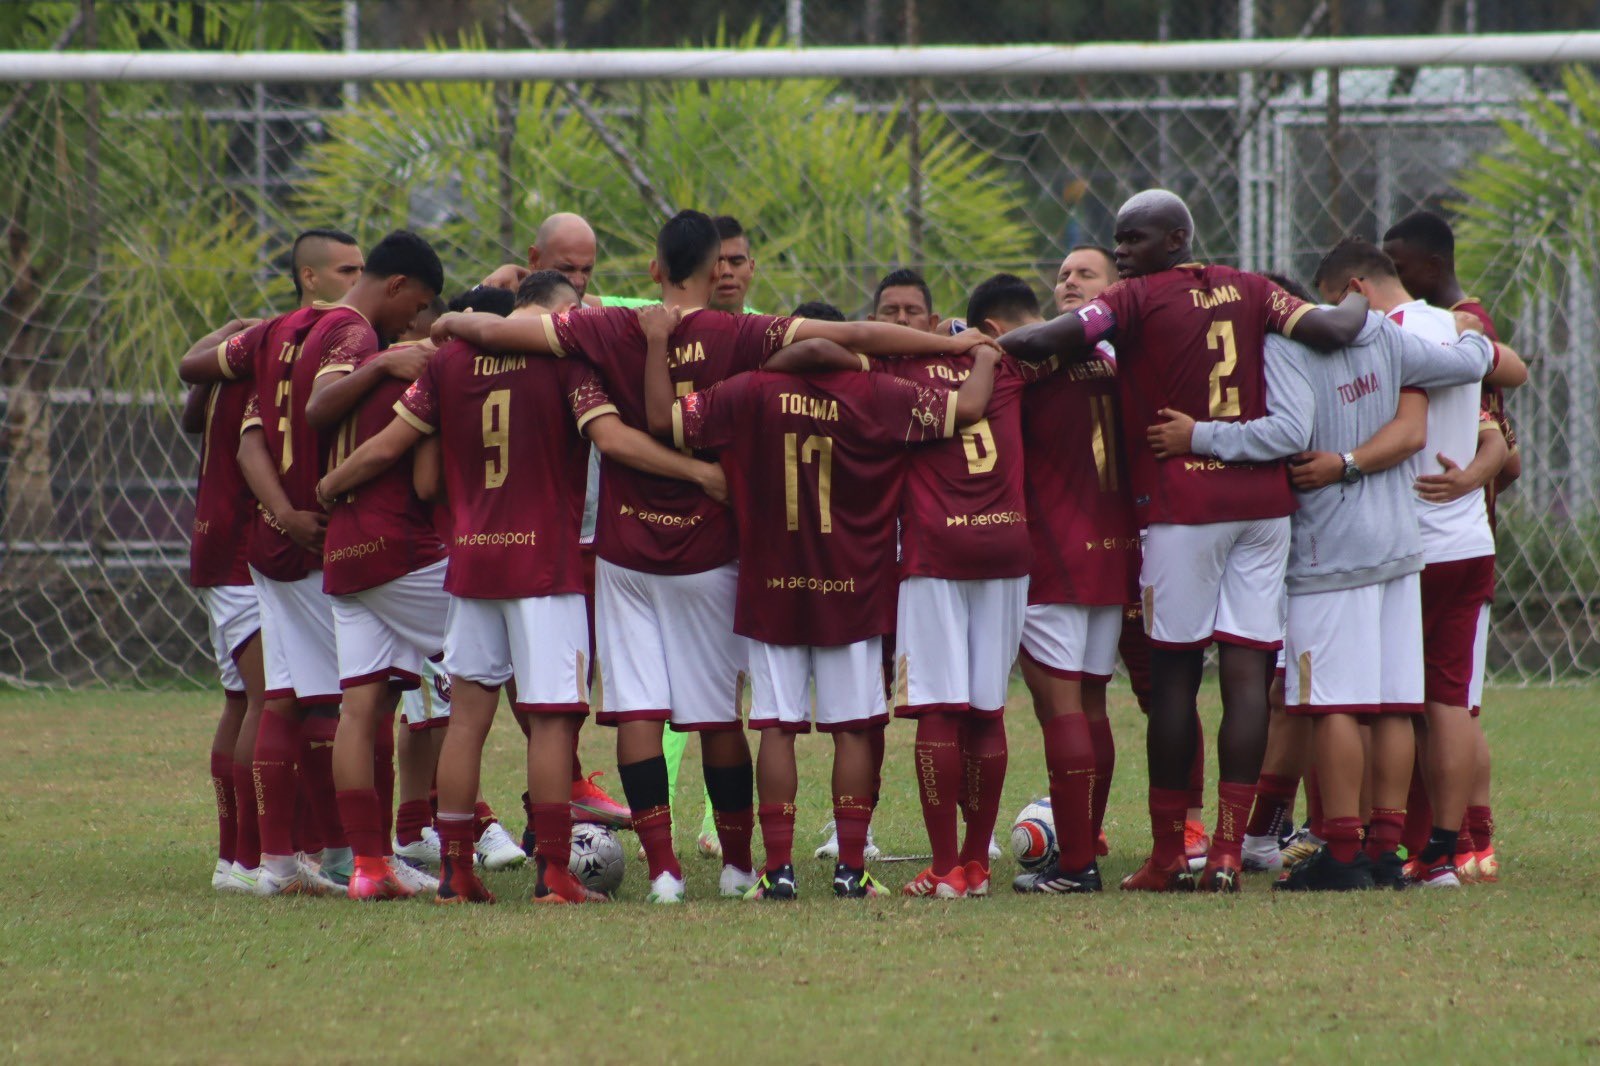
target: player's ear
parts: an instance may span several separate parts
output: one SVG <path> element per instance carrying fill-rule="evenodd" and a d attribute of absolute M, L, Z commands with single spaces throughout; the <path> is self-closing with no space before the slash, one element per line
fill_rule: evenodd
<path fill-rule="evenodd" d="M 929 317 L 929 330 L 936 332 L 939 325 L 942 320 L 937 314 L 930 312 Z"/>
<path fill-rule="evenodd" d="M 980 323 L 976 324 L 979 330 L 988 336 L 997 338 L 1003 335 L 1007 331 L 1004 325 L 999 320 L 992 318 L 986 318 Z"/>
<path fill-rule="evenodd" d="M 665 283 L 665 279 L 657 259 L 651 259 L 649 266 L 649 274 L 654 284 L 661 285 Z"/>
<path fill-rule="evenodd" d="M 411 279 L 402 274 L 397 274 L 386 279 L 384 290 L 387 296 L 394 297 L 398 295 L 400 291 Z"/>
<path fill-rule="evenodd" d="M 1186 228 L 1180 227 L 1169 231 L 1167 238 L 1167 250 L 1175 252 L 1189 244 L 1190 234 Z"/>
<path fill-rule="evenodd" d="M 528 267 L 530 271 L 537 271 L 540 255 L 538 248 L 536 244 L 530 244 L 527 251 Z"/>

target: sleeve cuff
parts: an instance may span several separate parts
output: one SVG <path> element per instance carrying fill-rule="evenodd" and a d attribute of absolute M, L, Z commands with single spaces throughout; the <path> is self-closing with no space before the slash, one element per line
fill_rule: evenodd
<path fill-rule="evenodd" d="M 1194 427 L 1191 442 L 1191 450 L 1195 455 L 1213 456 L 1212 448 L 1215 429 L 1215 423 L 1209 422 L 1197 422 Z"/>
<path fill-rule="evenodd" d="M 235 380 L 237 376 L 230 365 L 227 352 L 228 341 L 226 339 L 218 345 L 217 356 L 221 372 L 224 378 L 228 380 Z"/>
<path fill-rule="evenodd" d="M 407 408 L 402 401 L 397 401 L 393 408 L 398 418 L 419 432 L 425 434 L 432 434 L 436 429 L 424 421 Z"/>
<path fill-rule="evenodd" d="M 682 405 L 680 401 L 675 401 L 672 407 L 671 417 L 673 444 L 678 448 L 682 450 L 685 446 Z"/>
<path fill-rule="evenodd" d="M 554 323 L 553 315 L 542 315 L 541 321 L 551 353 L 558 357 L 564 357 L 568 354 L 560 342 Z"/>
<path fill-rule="evenodd" d="M 244 419 L 241 423 L 240 428 L 241 436 L 246 430 L 253 429 L 261 429 L 263 424 L 260 416 L 253 416 Z"/>
<path fill-rule="evenodd" d="M 314 377 L 314 380 L 319 379 L 325 375 L 334 374 L 338 374 L 343 375 L 351 373 L 355 368 L 353 364 L 343 363 L 334 363 L 323 366 L 319 369 Z"/>
<path fill-rule="evenodd" d="M 795 342 L 795 335 L 800 327 L 806 320 L 800 316 L 792 319 L 784 334 L 782 347 L 787 347 Z"/>
<path fill-rule="evenodd" d="M 621 416 L 615 405 L 609 403 L 593 407 L 576 420 L 576 426 L 579 432 L 583 433 L 585 427 L 596 418 L 609 414 Z"/>
<path fill-rule="evenodd" d="M 1280 332 L 1286 338 L 1291 337 L 1293 330 L 1303 316 L 1314 308 L 1314 304 L 1304 303 L 1292 313 L 1285 322 Z"/>

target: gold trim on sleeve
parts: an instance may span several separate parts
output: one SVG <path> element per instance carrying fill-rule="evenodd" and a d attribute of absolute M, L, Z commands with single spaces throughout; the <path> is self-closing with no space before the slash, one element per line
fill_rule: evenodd
<path fill-rule="evenodd" d="M 680 449 L 685 448 L 682 404 L 680 400 L 673 403 L 671 417 L 674 446 Z"/>
<path fill-rule="evenodd" d="M 1281 330 L 1281 335 L 1286 338 L 1290 337 L 1295 326 L 1306 313 L 1312 310 L 1314 305 L 1305 302 L 1289 316 Z"/>
<path fill-rule="evenodd" d="M 578 431 L 582 433 L 586 425 L 598 417 L 609 414 L 621 416 L 615 404 L 607 403 L 596 407 L 586 412 L 582 417 L 577 419 L 576 424 Z"/>
<path fill-rule="evenodd" d="M 567 353 L 560 342 L 554 325 L 553 316 L 549 315 L 541 315 L 540 319 L 551 353 L 558 357 L 566 357 Z"/>
<path fill-rule="evenodd" d="M 393 410 L 400 419 L 419 432 L 426 434 L 431 434 L 435 432 L 435 428 L 425 422 L 404 406 L 403 401 L 397 401 L 394 405 Z"/>

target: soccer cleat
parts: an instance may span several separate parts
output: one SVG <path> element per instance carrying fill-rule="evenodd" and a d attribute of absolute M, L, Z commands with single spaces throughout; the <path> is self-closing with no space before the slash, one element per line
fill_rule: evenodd
<path fill-rule="evenodd" d="M 387 862 L 396 880 L 414 895 L 429 892 L 436 892 L 439 886 L 439 879 L 393 856 L 389 856 Z"/>
<path fill-rule="evenodd" d="M 697 837 L 696 848 L 697 854 L 703 859 L 722 859 L 722 849 L 719 838 L 714 832 L 710 833 L 703 832 Z"/>
<path fill-rule="evenodd" d="M 265 897 L 295 895 L 328 896 L 345 892 L 344 886 L 336 884 L 325 877 L 310 863 L 302 859 L 297 859 L 292 871 L 286 874 L 277 874 L 264 865 L 258 872 L 253 894 Z"/>
<path fill-rule="evenodd" d="M 1475 852 L 1469 852 L 1456 854 L 1453 861 L 1457 871 L 1457 877 L 1462 884 L 1468 884 L 1477 883 L 1480 879 L 1477 857 Z"/>
<path fill-rule="evenodd" d="M 476 842 L 476 857 L 488 871 L 497 871 L 522 865 L 526 860 L 527 856 L 523 849 L 517 845 L 499 822 L 490 822 Z"/>
<path fill-rule="evenodd" d="M 536 884 L 532 899 L 534 903 L 560 905 L 607 901 L 608 897 L 587 887 L 566 867 L 548 864 L 536 857 Z M 651 902 L 663 902 L 655 899 L 656 887 L 669 874 L 664 874 L 652 885 Z"/>
<path fill-rule="evenodd" d="M 741 870 L 731 865 L 724 865 L 719 878 L 719 895 L 724 898 L 743 898 L 756 885 L 758 878 L 754 871 Z"/>
<path fill-rule="evenodd" d="M 1403 875 L 1404 861 L 1397 850 L 1381 854 L 1378 859 L 1371 862 L 1372 879 L 1374 887 L 1399 890 L 1405 887 Z"/>
<path fill-rule="evenodd" d="M 1098 857 L 1109 856 L 1109 846 L 1108 839 L 1103 829 L 1098 832 L 1095 848 L 1095 852 Z"/>
<path fill-rule="evenodd" d="M 839 845 L 836 825 L 835 821 L 830 819 L 823 830 L 827 837 L 823 845 L 816 849 L 814 854 L 817 859 L 838 859 Z M 881 851 L 873 840 L 872 831 L 869 824 L 863 856 L 866 861 L 874 861 L 880 857 Z M 996 846 L 991 838 L 992 857 L 998 857 L 998 852 Z"/>
<path fill-rule="evenodd" d="M 1338 861 L 1325 846 L 1294 867 L 1287 869 L 1273 887 L 1279 891 L 1341 891 L 1364 890 L 1376 887 L 1373 864 L 1364 852 L 1358 852 L 1353 860 L 1347 863 Z"/>
<path fill-rule="evenodd" d="M 1014 892 L 1026 894 L 1088 894 L 1101 892 L 1103 888 L 1102 880 L 1096 862 L 1078 871 L 1063 871 L 1057 862 L 1053 862 L 1037 872 L 1020 874 L 1013 882 Z"/>
<path fill-rule="evenodd" d="M 1210 846 L 1210 839 L 1202 822 L 1193 820 L 1186 820 L 1184 830 L 1185 856 L 1192 871 L 1199 872 L 1205 868 Z"/>
<path fill-rule="evenodd" d="M 1241 889 L 1240 879 L 1241 867 L 1240 860 L 1226 854 L 1208 860 L 1196 885 L 1196 891 L 1223 894 L 1238 893 Z"/>
<path fill-rule="evenodd" d="M 247 868 L 235 860 L 230 871 L 230 883 L 228 887 L 229 891 L 250 895 L 256 894 L 256 886 L 260 872 L 259 868 Z"/>
<path fill-rule="evenodd" d="M 447 860 L 442 864 L 439 883 L 434 900 L 435 904 L 446 905 L 478 903 L 493 904 L 496 898 L 483 884 L 472 867 L 464 864 L 460 869 Z"/>
<path fill-rule="evenodd" d="M 1498 873 L 1498 862 L 1493 845 L 1476 853 L 1476 859 L 1478 870 L 1478 879 L 1480 883 L 1495 883 L 1499 882 Z"/>
<path fill-rule="evenodd" d="M 434 828 L 425 826 L 421 831 L 420 839 L 409 844 L 402 844 L 396 839 L 392 846 L 394 856 L 414 866 L 419 865 L 431 867 L 438 867 L 441 861 L 441 851 L 439 838 Z"/>
<path fill-rule="evenodd" d="M 210 886 L 216 891 L 231 891 L 235 888 L 232 876 L 233 864 L 220 858 L 216 860 Z"/>
<path fill-rule="evenodd" d="M 992 863 L 1000 858 L 1002 853 L 993 833 L 991 833 L 987 854 L 990 861 Z M 868 855 L 867 858 L 875 858 L 875 855 Z"/>
<path fill-rule="evenodd" d="M 747 901 L 772 899 L 773 900 L 794 901 L 798 895 L 794 869 L 791 863 L 773 870 L 765 870 L 743 897 Z"/>
<path fill-rule="evenodd" d="M 1442 859 L 1432 864 L 1425 864 L 1420 857 L 1406 862 L 1402 872 L 1402 884 L 1407 887 L 1414 886 L 1429 888 L 1453 888 L 1462 887 L 1451 859 Z"/>
<path fill-rule="evenodd" d="M 991 877 L 991 869 L 989 865 L 973 860 L 965 864 L 964 870 L 967 886 L 967 896 L 973 898 L 987 897 L 989 893 Z"/>
<path fill-rule="evenodd" d="M 358 866 L 353 872 L 346 890 L 347 898 L 360 901 L 371 901 L 409 898 L 414 894 L 413 890 L 400 882 L 392 868 L 385 865 L 381 873 L 375 877 Z"/>
<path fill-rule="evenodd" d="M 1323 846 L 1324 841 L 1312 834 L 1307 827 L 1302 826 L 1293 833 L 1287 843 L 1283 844 L 1280 850 L 1282 868 L 1288 869 L 1309 858 Z"/>
<path fill-rule="evenodd" d="M 326 848 L 321 852 L 320 861 L 307 863 L 342 891 L 347 887 L 354 872 L 354 855 L 350 848 Z"/>
<path fill-rule="evenodd" d="M 659 904 L 674 904 L 683 902 L 685 887 L 685 881 L 668 871 L 660 874 L 652 881 L 647 897 L 647 902 Z"/>
<path fill-rule="evenodd" d="M 833 880 L 833 890 L 836 897 L 850 899 L 875 897 L 886 894 L 884 887 L 863 868 L 852 868 L 836 863 Z"/>
<path fill-rule="evenodd" d="M 958 864 L 944 875 L 935 875 L 930 867 L 924 870 L 911 881 L 903 886 L 902 894 L 909 897 L 948 899 L 964 898 L 968 892 L 964 866 Z"/>
<path fill-rule="evenodd" d="M 1156 865 L 1149 857 L 1139 869 L 1122 880 L 1121 889 L 1125 891 L 1166 892 L 1192 892 L 1195 888 L 1195 876 L 1186 857 L 1181 857 L 1170 866 L 1164 868 Z"/>
<path fill-rule="evenodd" d="M 632 824 L 631 812 L 628 807 L 618 802 L 595 783 L 595 779 L 603 775 L 601 771 L 596 771 L 572 783 L 570 804 L 572 821 L 604 825 L 616 829 L 630 828 Z"/>
<path fill-rule="evenodd" d="M 1243 838 L 1242 857 L 1241 868 L 1246 871 L 1278 871 L 1285 865 L 1277 834 L 1269 834 L 1259 835 L 1246 834 Z"/>

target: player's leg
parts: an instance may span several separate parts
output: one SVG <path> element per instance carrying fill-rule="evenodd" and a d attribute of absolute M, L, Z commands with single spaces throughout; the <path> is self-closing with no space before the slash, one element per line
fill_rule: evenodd
<path fill-rule="evenodd" d="M 239 799 L 248 797 L 253 809 L 253 791 L 241 794 L 237 791 L 235 754 L 252 699 L 235 656 L 254 640 L 259 629 L 259 612 L 253 587 L 246 585 L 202 589 L 202 599 L 208 612 L 208 629 L 224 695 L 223 708 L 214 733 L 210 753 L 210 773 L 218 820 L 218 856 L 212 876 L 213 889 L 232 890 L 240 886 L 232 874 L 238 857 L 241 815 Z M 254 695 L 256 709 L 259 714 L 260 691 L 258 670 Z"/>
<path fill-rule="evenodd" d="M 1385 887 L 1399 887 L 1403 867 L 1398 855 L 1415 761 L 1415 733 L 1412 720 L 1421 716 L 1424 704 L 1424 664 L 1419 575 L 1413 574 L 1386 582 L 1382 587 L 1381 683 L 1384 712 L 1373 722 L 1372 799 L 1366 851 L 1373 867 L 1375 884 Z"/>
<path fill-rule="evenodd" d="M 797 891 L 792 855 L 798 783 L 794 744 L 795 735 L 810 731 L 810 701 L 811 656 L 807 647 L 771 645 L 751 640 L 748 644 L 751 690 L 751 703 L 748 727 L 761 735 L 755 766 L 758 813 L 765 854 L 763 869 L 755 885 L 745 895 L 746 900 L 795 900 Z"/>
<path fill-rule="evenodd" d="M 1013 578 L 961 582 L 968 601 L 967 647 L 971 711 L 962 744 L 967 790 L 964 810 L 966 827 L 961 856 L 965 871 L 981 885 L 988 881 L 990 864 L 999 851 L 994 838 L 1009 758 L 1004 719 L 1012 668 L 1016 660 L 1026 609 L 1027 579 Z"/>
<path fill-rule="evenodd" d="M 743 724 L 736 716 L 729 729 L 703 729 L 700 734 L 704 778 L 708 802 L 714 818 L 714 827 L 722 869 L 719 879 L 719 893 L 725 897 L 742 897 L 757 881 L 752 852 L 755 815 L 755 783 L 753 762 Z"/>
<path fill-rule="evenodd" d="M 437 661 L 425 658 L 419 687 L 403 693 L 401 699 L 401 721 L 396 746 L 396 763 L 399 801 L 395 816 L 394 854 L 413 866 L 438 867 L 440 857 L 439 840 L 433 825 L 433 813 L 430 798 L 436 774 L 440 746 L 449 721 L 450 705 L 450 681 L 442 668 L 442 652 Z"/>
<path fill-rule="evenodd" d="M 260 865 L 261 847 L 253 769 L 254 753 L 264 702 L 265 679 L 259 626 L 236 652 L 234 659 L 246 691 L 246 710 L 240 725 L 232 760 L 237 818 L 232 890 L 253 892 Z"/>
<path fill-rule="evenodd" d="M 833 812 L 839 836 L 839 858 L 834 870 L 833 889 L 837 898 L 854 898 L 881 895 L 885 889 L 865 869 L 865 850 L 872 813 L 872 799 L 881 765 L 873 734 L 890 717 L 882 681 L 881 638 L 874 637 L 844 646 L 809 648 L 809 671 L 815 683 L 817 728 L 834 736 L 834 760 L 832 780 Z"/>
<path fill-rule="evenodd" d="M 1498 862 L 1493 845 L 1493 820 L 1491 802 L 1491 754 L 1481 715 L 1482 698 L 1486 664 L 1485 652 L 1488 635 L 1490 605 L 1484 603 L 1480 610 L 1479 624 L 1475 637 L 1475 657 L 1473 678 L 1469 693 L 1473 714 L 1474 736 L 1474 767 L 1473 784 L 1463 825 L 1465 840 L 1458 841 L 1457 854 L 1462 854 L 1464 846 L 1471 848 L 1474 881 L 1498 882 Z"/>
<path fill-rule="evenodd" d="M 1279 842 L 1292 827 L 1294 801 L 1309 761 L 1312 723 L 1305 716 L 1290 716 L 1285 713 L 1285 657 L 1280 651 L 1268 695 L 1269 719 L 1267 744 L 1256 786 L 1256 797 L 1246 829 L 1242 853 L 1243 868 L 1247 870 L 1277 870 L 1288 861 Z"/>
<path fill-rule="evenodd" d="M 612 797 L 596 781 L 604 772 L 596 771 L 585 775 L 578 749 L 578 741 L 582 723 L 574 736 L 571 763 L 571 801 L 573 822 L 586 822 L 622 829 L 631 828 L 631 813 L 629 808 Z M 599 654 L 595 626 L 595 556 L 592 544 L 580 544 L 580 557 L 584 573 L 587 628 L 590 646 Z M 524 852 L 534 847 L 531 814 L 528 813 L 527 827 L 523 835 Z M 589 688 L 592 693 L 597 677 L 596 661 L 591 658 L 588 674 Z M 597 709 L 603 706 L 603 690 L 598 696 L 591 694 L 591 703 Z M 528 803 L 524 796 L 525 814 Z"/>

